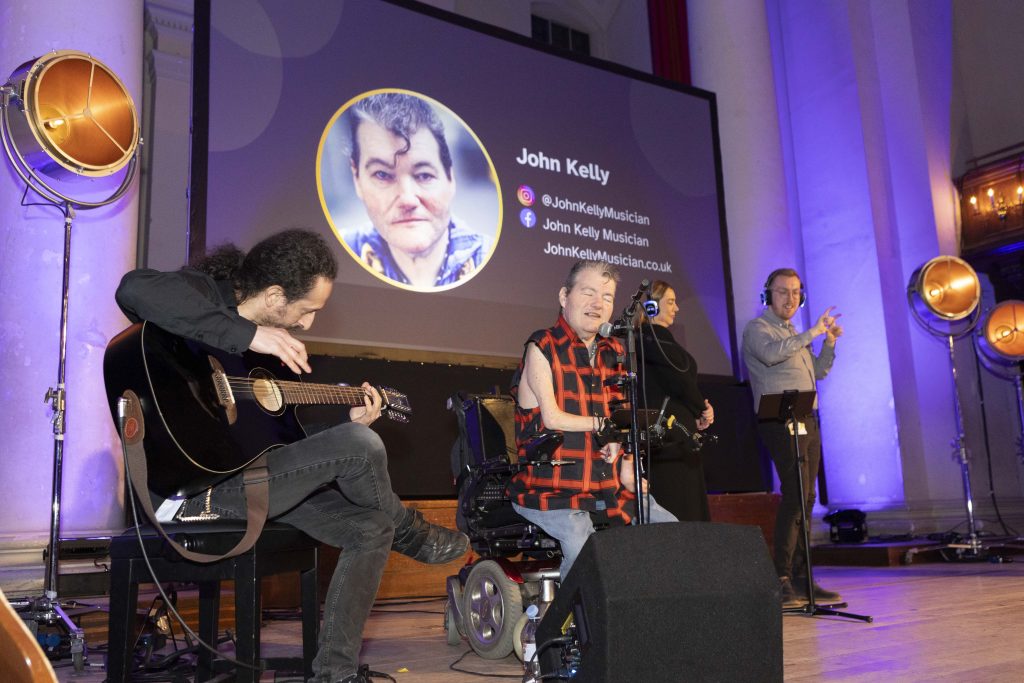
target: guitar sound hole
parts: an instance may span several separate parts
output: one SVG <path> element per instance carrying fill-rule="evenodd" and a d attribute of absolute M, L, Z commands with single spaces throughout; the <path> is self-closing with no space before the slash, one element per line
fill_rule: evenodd
<path fill-rule="evenodd" d="M 273 380 L 260 378 L 253 381 L 253 393 L 254 399 L 261 408 L 271 413 L 278 413 L 283 409 L 284 403 L 281 392 L 277 384 Z"/>

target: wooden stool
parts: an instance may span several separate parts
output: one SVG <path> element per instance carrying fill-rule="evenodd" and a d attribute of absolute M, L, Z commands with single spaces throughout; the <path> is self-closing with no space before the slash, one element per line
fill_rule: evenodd
<path fill-rule="evenodd" d="M 145 549 L 157 578 L 162 583 L 170 581 L 197 584 L 199 589 L 199 637 L 215 646 L 218 629 L 220 581 L 233 579 L 235 587 L 236 648 L 234 658 L 255 668 L 237 667 L 236 680 L 256 682 L 262 669 L 302 670 L 306 678 L 311 678 L 319 628 L 319 603 L 317 583 L 317 543 L 302 532 L 286 524 L 268 523 L 254 547 L 242 555 L 208 564 L 196 563 L 182 559 L 152 527 L 142 527 Z M 111 572 L 108 657 L 107 664 L 108 680 L 113 683 L 128 680 L 136 637 L 135 628 L 138 606 L 138 585 L 153 581 L 142 554 L 134 528 L 110 541 Z M 303 654 L 301 662 L 296 658 L 260 659 L 261 577 L 297 571 L 301 576 L 301 595 Z M 164 525 L 165 529 L 174 540 L 190 550 L 221 555 L 234 546 L 243 534 L 244 522 L 213 521 Z M 196 681 L 209 680 L 213 675 L 213 654 L 200 648 Z"/>

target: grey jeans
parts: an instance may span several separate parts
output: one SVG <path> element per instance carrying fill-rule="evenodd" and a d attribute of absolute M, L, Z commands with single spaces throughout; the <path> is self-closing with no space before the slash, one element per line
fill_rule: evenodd
<path fill-rule="evenodd" d="M 562 554 L 562 561 L 560 565 L 560 577 L 563 582 L 586 541 L 595 531 L 590 513 L 585 511 L 570 509 L 544 511 L 520 506 L 513 501 L 512 505 L 516 512 L 529 521 L 539 526 L 548 534 L 559 541 Z M 656 502 L 653 497 L 648 495 L 645 499 L 645 504 L 649 501 L 650 507 L 648 521 L 652 523 L 674 522 L 678 521 L 674 515 Z"/>
<path fill-rule="evenodd" d="M 268 455 L 270 518 L 296 527 L 318 541 L 342 549 L 325 597 L 318 653 L 314 661 L 314 681 L 336 681 L 356 672 L 364 625 L 370 613 L 390 550 L 396 525 L 404 518 L 405 509 L 391 487 L 384 445 L 376 433 L 361 424 L 343 423 L 273 451 Z M 211 499 L 211 510 L 226 518 L 244 519 L 246 512 L 242 475 L 238 474 L 214 487 Z"/>

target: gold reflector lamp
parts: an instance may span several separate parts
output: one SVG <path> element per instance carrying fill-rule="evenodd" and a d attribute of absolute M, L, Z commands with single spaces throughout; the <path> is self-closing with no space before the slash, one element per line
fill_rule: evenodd
<path fill-rule="evenodd" d="M 998 304 L 989 311 L 978 331 L 977 344 L 986 360 L 1003 364 L 1013 364 L 1024 360 L 1024 301 L 1016 300 L 1006 300 Z"/>
<path fill-rule="evenodd" d="M 13 144 L 28 167 L 58 180 L 68 180 L 80 177 L 103 177 L 117 172 L 133 160 L 139 140 L 139 125 L 135 106 L 123 82 L 102 63 L 86 53 L 70 50 L 59 50 L 23 64 L 12 73 L 5 87 L 11 91 L 8 123 Z"/>
<path fill-rule="evenodd" d="M 956 256 L 940 256 L 932 259 L 913 272 L 908 287 L 908 295 L 915 313 L 923 317 L 933 317 L 943 321 L 952 322 L 961 320 L 971 315 L 976 309 L 980 300 L 981 292 L 980 282 L 973 268 L 966 262 Z"/>

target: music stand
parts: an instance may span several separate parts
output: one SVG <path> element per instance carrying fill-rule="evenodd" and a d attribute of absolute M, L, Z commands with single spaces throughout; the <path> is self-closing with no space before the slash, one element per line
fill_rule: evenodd
<path fill-rule="evenodd" d="M 798 421 L 813 414 L 816 391 L 785 390 L 781 393 L 761 395 L 757 416 L 759 420 L 774 420 L 789 425 L 798 473 L 797 479 L 800 499 L 801 521 L 806 567 L 806 591 L 808 603 L 802 607 L 784 608 L 783 613 L 805 614 L 809 616 L 830 615 L 871 622 L 873 617 L 839 611 L 828 607 L 821 607 L 815 603 L 814 586 L 806 492 L 803 475 L 804 456 L 800 450 Z"/>

